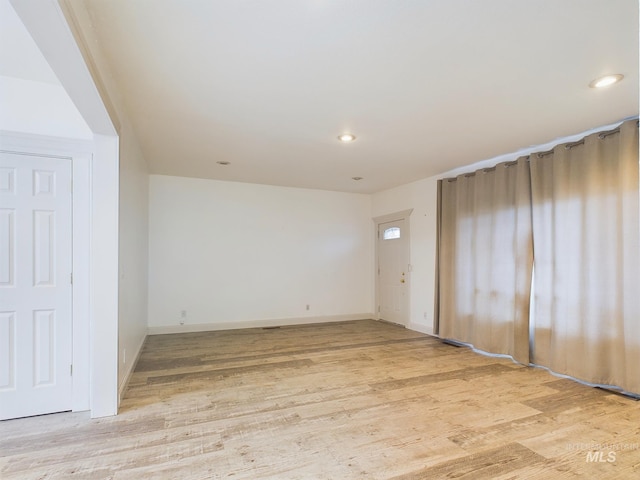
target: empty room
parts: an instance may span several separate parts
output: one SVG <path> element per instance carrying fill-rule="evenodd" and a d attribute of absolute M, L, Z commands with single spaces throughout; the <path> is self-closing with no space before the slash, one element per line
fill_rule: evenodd
<path fill-rule="evenodd" d="M 518 479 L 625 479 L 640 476 L 640 330 L 639 13 L 637 0 L 212 0 L 0 0 L 0 479 Z"/>

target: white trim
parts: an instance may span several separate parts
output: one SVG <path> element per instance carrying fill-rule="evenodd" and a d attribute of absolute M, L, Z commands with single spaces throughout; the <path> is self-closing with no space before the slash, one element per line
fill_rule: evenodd
<path fill-rule="evenodd" d="M 66 157 L 83 155 L 90 155 L 93 151 L 93 142 L 88 140 L 83 140 L 57 137 L 0 130 L 0 150 L 7 151 L 15 151 L 24 153 L 26 148 L 29 154 L 45 156 L 53 156 Z"/>
<path fill-rule="evenodd" d="M 402 220 L 408 220 L 410 216 L 413 211 L 413 208 L 412 208 L 398 212 L 393 213 L 375 217 L 374 216 L 373 220 L 376 225 L 376 236 L 377 234 L 377 228 L 379 224 L 395 221 Z"/>
<path fill-rule="evenodd" d="M 211 331 L 240 329 L 273 327 L 322 323 L 327 323 L 371 319 L 375 318 L 372 313 L 362 313 L 360 314 L 351 314 L 324 316 L 304 317 L 295 317 L 280 319 L 268 319 L 200 324 L 167 326 L 161 326 L 149 327 L 148 334 L 153 335 L 181 333 L 187 333 Z"/>
<path fill-rule="evenodd" d="M 73 350 L 74 354 L 73 369 L 73 386 L 74 392 L 73 411 L 82 411 L 91 409 L 90 396 L 90 378 L 91 353 L 89 347 L 91 324 L 90 289 L 91 267 L 90 263 L 91 239 L 91 218 L 90 214 L 91 204 L 91 172 L 92 154 L 83 154 L 73 158 L 73 251 Z"/>

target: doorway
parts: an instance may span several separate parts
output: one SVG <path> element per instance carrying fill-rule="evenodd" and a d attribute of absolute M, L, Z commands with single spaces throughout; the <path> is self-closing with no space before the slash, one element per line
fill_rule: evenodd
<path fill-rule="evenodd" d="M 72 325 L 72 163 L 70 158 L 39 156 L 4 152 L 0 156 L 0 306 L 0 420 L 70 410 L 73 406 L 72 355 L 73 350 Z"/>
<path fill-rule="evenodd" d="M 376 249 L 377 264 L 376 275 L 376 292 L 378 319 L 405 326 L 409 323 L 409 304 L 410 278 L 409 251 L 409 215 L 412 211 L 408 211 L 389 216 L 375 218 L 377 228 Z"/>

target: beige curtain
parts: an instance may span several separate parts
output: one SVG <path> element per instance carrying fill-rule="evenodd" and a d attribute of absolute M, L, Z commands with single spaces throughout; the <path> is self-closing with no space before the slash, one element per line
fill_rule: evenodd
<path fill-rule="evenodd" d="M 554 371 L 595 383 L 617 385 L 628 391 L 640 393 L 640 278 L 638 136 L 637 121 L 624 122 L 617 131 L 591 135 L 576 144 L 560 145 L 551 152 L 531 156 L 532 210 L 535 257 L 535 305 L 533 362 L 548 367 Z"/>
<path fill-rule="evenodd" d="M 524 158 L 515 162 L 441 181 L 439 195 L 440 204 L 437 279 L 438 291 L 436 324 L 439 336 L 471 344 L 481 350 L 510 355 L 522 363 L 529 363 L 529 303 L 533 260 L 532 250 L 530 182 L 529 168 Z"/>

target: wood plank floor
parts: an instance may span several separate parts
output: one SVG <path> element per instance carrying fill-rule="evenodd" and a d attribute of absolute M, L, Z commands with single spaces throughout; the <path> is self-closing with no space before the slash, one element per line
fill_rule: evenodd
<path fill-rule="evenodd" d="M 443 344 L 434 338 L 384 323 L 370 320 L 289 327 L 153 336 L 148 338 L 117 417 L 92 420 L 84 413 L 67 413 L 0 422 L 0 478 L 5 479 L 399 479 L 640 479 L 640 402 L 553 376 L 544 370 L 522 367 L 505 359 L 482 356 L 467 349 Z"/>

